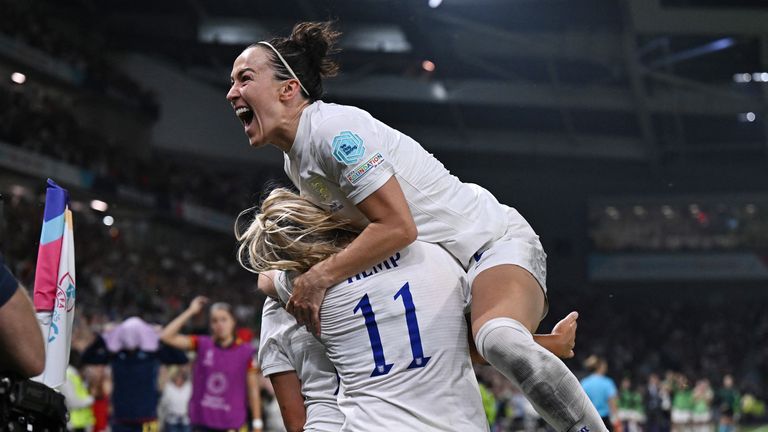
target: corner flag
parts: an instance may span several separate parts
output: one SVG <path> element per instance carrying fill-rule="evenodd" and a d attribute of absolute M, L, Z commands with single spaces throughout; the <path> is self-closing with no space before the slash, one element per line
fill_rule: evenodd
<path fill-rule="evenodd" d="M 52 388 L 58 388 L 64 383 L 69 359 L 76 293 L 75 262 L 72 213 L 70 209 L 68 192 L 53 181 L 48 179 L 44 217 L 37 261 L 34 288 L 34 304 L 46 347 L 46 360 L 44 372 L 34 379 Z"/>

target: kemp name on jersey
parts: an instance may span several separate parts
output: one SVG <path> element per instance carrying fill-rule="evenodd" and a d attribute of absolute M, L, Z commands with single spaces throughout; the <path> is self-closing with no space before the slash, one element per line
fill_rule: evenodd
<path fill-rule="evenodd" d="M 401 258 L 401 254 L 402 253 L 398 252 L 394 255 L 382 262 L 377 264 L 372 268 L 370 272 L 363 271 L 348 279 L 348 284 L 352 283 L 385 271 L 398 267 L 398 262 Z"/>

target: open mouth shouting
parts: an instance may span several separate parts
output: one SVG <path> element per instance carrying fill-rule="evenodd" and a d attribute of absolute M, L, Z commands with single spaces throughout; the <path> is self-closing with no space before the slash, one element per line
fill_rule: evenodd
<path fill-rule="evenodd" d="M 235 108 L 235 112 L 237 116 L 241 121 L 246 131 L 251 124 L 254 118 L 254 113 L 252 109 L 246 105 L 243 105 Z"/>

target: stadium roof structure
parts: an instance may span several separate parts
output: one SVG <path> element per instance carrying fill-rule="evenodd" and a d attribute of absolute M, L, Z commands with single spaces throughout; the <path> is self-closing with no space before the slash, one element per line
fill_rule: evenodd
<path fill-rule="evenodd" d="M 91 6 L 123 49 L 160 54 L 174 61 L 197 78 L 225 90 L 232 60 L 249 43 L 276 34 L 285 36 L 296 21 L 336 18 L 343 35 L 339 57 L 344 73 L 327 84 L 327 100 L 359 105 L 395 127 L 432 135 L 435 146 L 451 151 L 467 148 L 483 152 L 513 152 L 658 161 L 667 158 L 715 158 L 730 154 L 751 157 L 768 155 L 768 3 L 757 0 L 355 0 L 326 1 L 296 0 L 265 1 L 223 0 L 120 1 L 96 2 Z"/>

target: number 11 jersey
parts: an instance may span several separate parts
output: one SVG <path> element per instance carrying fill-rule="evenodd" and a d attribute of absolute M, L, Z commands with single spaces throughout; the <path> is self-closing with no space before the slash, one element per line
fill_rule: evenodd
<path fill-rule="evenodd" d="M 488 427 L 478 386 L 468 351 L 467 325 L 464 316 L 470 297 L 466 274 L 456 260 L 438 245 L 417 241 L 381 263 L 329 289 L 321 308 L 321 340 L 340 377 L 339 407 L 346 417 L 342 431 L 439 431 L 486 432 Z"/>

